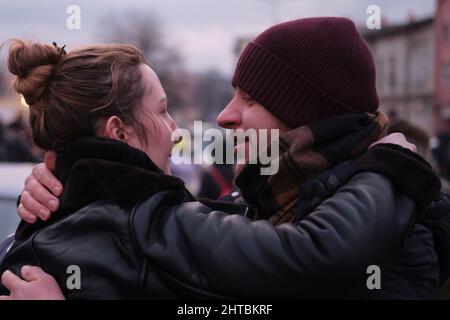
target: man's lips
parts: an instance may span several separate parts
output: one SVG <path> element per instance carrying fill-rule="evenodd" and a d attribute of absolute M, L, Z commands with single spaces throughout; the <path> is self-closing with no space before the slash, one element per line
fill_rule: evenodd
<path fill-rule="evenodd" d="M 234 137 L 234 140 L 233 142 L 235 149 L 238 145 L 249 142 L 250 140 L 248 136 L 246 136 L 245 135 L 244 140 L 245 141 L 238 143 L 238 141 L 237 137 Z"/>
<path fill-rule="evenodd" d="M 243 157 L 244 160 L 245 158 L 245 161 L 250 158 L 250 145 L 249 140 L 246 139 L 246 141 L 236 145 L 234 149 L 234 151 L 235 155 L 239 158 Z"/>

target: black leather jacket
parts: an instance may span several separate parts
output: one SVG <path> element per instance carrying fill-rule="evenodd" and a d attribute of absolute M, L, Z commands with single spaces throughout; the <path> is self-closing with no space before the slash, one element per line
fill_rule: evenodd
<path fill-rule="evenodd" d="M 326 200 L 297 224 L 285 224 L 275 227 L 266 221 L 252 221 L 241 215 L 215 211 L 196 200 L 184 187 L 179 179 L 162 174 L 145 154 L 120 142 L 90 138 L 77 141 L 58 157 L 56 172 L 58 177 L 65 185 L 65 192 L 61 199 L 61 208 L 50 220 L 30 225 L 22 222 L 16 234 L 16 242 L 1 264 L 0 273 L 9 268 L 18 275 L 23 265 L 38 265 L 56 278 L 66 297 L 70 299 L 189 298 L 347 298 L 359 296 L 366 291 L 367 266 L 380 265 L 392 259 L 398 251 L 417 214 L 413 201 L 397 190 L 388 179 L 379 174 L 366 172 L 357 174 L 332 197 Z M 81 289 L 68 289 L 68 268 L 73 264 L 81 269 Z M 0 294 L 8 293 L 4 287 L 0 287 Z"/>

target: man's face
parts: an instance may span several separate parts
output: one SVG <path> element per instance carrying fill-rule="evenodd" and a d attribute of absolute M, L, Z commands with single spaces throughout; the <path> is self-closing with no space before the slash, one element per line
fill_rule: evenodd
<path fill-rule="evenodd" d="M 289 130 L 289 128 L 265 108 L 244 91 L 237 87 L 233 98 L 217 118 L 217 124 L 223 128 L 234 129 L 243 129 L 244 131 L 248 129 L 279 129 L 280 133 Z"/>
<path fill-rule="evenodd" d="M 270 129 L 278 129 L 280 134 L 288 130 L 288 127 L 265 108 L 245 92 L 238 87 L 233 98 L 217 118 L 217 124 L 223 128 L 236 130 L 241 129 L 245 131 L 249 129 L 267 129 L 268 136 L 270 134 Z M 245 148 L 248 155 L 249 147 L 248 141 L 235 147 L 237 148 Z M 266 141 L 270 141 L 270 136 L 269 136 Z M 242 167 L 237 169 L 238 172 Z"/>

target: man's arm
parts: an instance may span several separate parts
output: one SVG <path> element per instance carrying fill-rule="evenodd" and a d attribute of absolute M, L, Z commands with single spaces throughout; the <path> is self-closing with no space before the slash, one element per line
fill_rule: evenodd
<path fill-rule="evenodd" d="M 239 215 L 227 215 L 221 212 L 210 212 L 209 208 L 197 202 L 189 202 L 161 210 L 161 204 L 174 197 L 169 192 L 157 199 L 152 198 L 142 204 L 136 211 L 133 224 L 140 249 L 151 262 L 151 267 L 161 272 L 167 279 L 177 285 L 203 292 L 205 296 L 222 295 L 236 297 L 298 298 L 331 297 L 335 298 L 353 296 L 366 287 L 367 267 L 374 264 L 378 265 L 390 260 L 398 250 L 416 214 L 413 201 L 398 193 L 387 179 L 375 173 L 361 173 L 354 177 L 331 198 L 322 203 L 317 209 L 296 225 L 288 223 L 275 227 L 266 221 L 253 222 Z"/>

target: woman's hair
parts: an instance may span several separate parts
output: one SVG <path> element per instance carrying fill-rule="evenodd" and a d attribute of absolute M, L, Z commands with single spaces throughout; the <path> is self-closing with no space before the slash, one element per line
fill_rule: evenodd
<path fill-rule="evenodd" d="M 100 121 L 114 115 L 118 116 L 125 124 L 133 125 L 137 130 L 140 137 L 146 137 L 142 133 L 143 128 L 137 119 L 140 104 L 144 95 L 145 87 L 141 80 L 140 65 L 147 62 L 141 52 L 135 46 L 122 44 L 104 45 L 84 47 L 67 53 L 55 46 L 38 43 L 29 43 L 19 40 L 14 40 L 9 49 L 8 67 L 9 71 L 16 76 L 14 83 L 15 90 L 23 96 L 30 109 L 30 122 L 35 144 L 45 150 L 61 150 L 68 142 L 83 136 L 95 135 Z"/>

